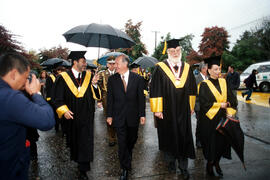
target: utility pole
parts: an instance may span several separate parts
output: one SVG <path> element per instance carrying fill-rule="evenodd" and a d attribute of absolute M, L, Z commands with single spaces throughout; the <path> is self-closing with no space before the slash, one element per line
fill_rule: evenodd
<path fill-rule="evenodd" d="M 161 33 L 158 31 L 151 31 L 155 33 L 155 48 L 156 50 L 157 40 L 157 33 Z"/>

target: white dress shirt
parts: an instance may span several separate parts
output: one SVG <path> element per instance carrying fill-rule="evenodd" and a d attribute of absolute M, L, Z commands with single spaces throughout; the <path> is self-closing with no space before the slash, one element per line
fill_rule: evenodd
<path fill-rule="evenodd" d="M 124 79 L 126 83 L 126 86 L 128 86 L 129 73 L 129 69 L 128 71 L 121 75 L 120 75 L 122 79 L 123 74 L 124 75 Z"/>
<path fill-rule="evenodd" d="M 206 80 L 207 78 L 207 76 L 204 76 L 200 71 L 201 77 L 202 75 L 203 80 Z"/>
<path fill-rule="evenodd" d="M 73 67 L 71 70 L 72 70 L 73 74 L 77 80 L 78 77 L 80 72 L 76 71 Z"/>

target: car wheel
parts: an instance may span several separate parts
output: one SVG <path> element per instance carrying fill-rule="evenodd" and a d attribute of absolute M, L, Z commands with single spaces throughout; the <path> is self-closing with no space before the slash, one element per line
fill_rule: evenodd
<path fill-rule="evenodd" d="M 269 92 L 270 90 L 270 83 L 266 82 L 262 82 L 264 83 L 261 83 L 259 87 L 260 89 L 260 91 L 265 92 Z"/>

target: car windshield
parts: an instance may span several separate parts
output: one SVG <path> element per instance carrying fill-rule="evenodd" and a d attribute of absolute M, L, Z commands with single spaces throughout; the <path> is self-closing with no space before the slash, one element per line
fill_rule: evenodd
<path fill-rule="evenodd" d="M 251 74 L 253 69 L 257 69 L 256 70 L 258 69 L 258 65 L 251 65 L 244 71 L 243 71 L 242 75 L 250 75 Z"/>

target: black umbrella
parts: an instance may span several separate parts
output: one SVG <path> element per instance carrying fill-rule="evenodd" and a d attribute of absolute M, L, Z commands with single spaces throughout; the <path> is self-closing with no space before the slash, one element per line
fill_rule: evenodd
<path fill-rule="evenodd" d="M 227 117 L 227 119 L 223 119 L 218 125 L 216 129 L 222 133 L 226 138 L 231 145 L 234 150 L 242 162 L 244 168 L 246 171 L 246 167 L 244 163 L 244 134 L 240 126 L 240 121 L 237 119 L 231 117 Z"/>
<path fill-rule="evenodd" d="M 52 58 L 48 59 L 44 61 L 39 65 L 44 66 L 48 67 L 58 65 L 58 64 L 63 62 L 63 59 L 57 58 Z"/>
<path fill-rule="evenodd" d="M 63 59 L 63 60 L 59 65 L 59 66 L 70 67 L 71 67 L 71 62 L 68 61 Z"/>
<path fill-rule="evenodd" d="M 159 62 L 158 61 L 156 58 L 147 56 L 142 56 L 144 57 L 140 57 L 133 62 L 135 64 L 141 65 L 139 66 L 142 68 L 146 68 L 155 66 L 155 64 Z"/>
<path fill-rule="evenodd" d="M 105 25 L 93 23 L 88 25 L 83 25 L 77 26 L 64 33 L 63 36 L 66 38 L 67 42 L 71 42 L 76 43 L 82 45 L 86 47 L 101 47 L 110 49 L 125 48 L 129 48 L 135 44 L 135 42 L 125 33 L 109 25 Z"/>

